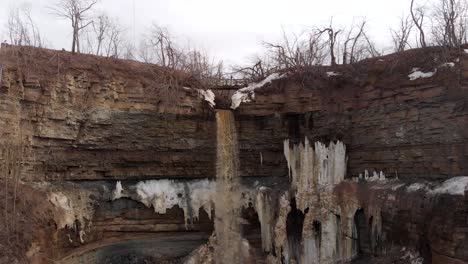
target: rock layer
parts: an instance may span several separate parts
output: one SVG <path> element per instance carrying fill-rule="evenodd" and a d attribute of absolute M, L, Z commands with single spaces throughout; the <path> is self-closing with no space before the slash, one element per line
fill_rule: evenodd
<path fill-rule="evenodd" d="M 288 260 L 303 263 L 349 261 L 357 256 L 382 257 L 396 249 L 387 247 L 392 244 L 403 250 L 401 259 L 439 263 L 467 263 L 466 189 L 460 188 L 465 180 L 454 176 L 468 175 L 468 141 L 467 54 L 453 52 L 443 53 L 436 49 L 409 51 L 335 68 L 319 67 L 272 78 L 251 86 L 234 112 L 239 148 L 239 176 L 246 178 L 246 184 L 239 188 L 244 208 L 240 223 L 250 234 L 244 234 L 242 252 L 259 262 Z M 163 232 L 175 232 L 171 239 L 180 240 L 191 232 L 207 232 L 190 247 L 204 242 L 213 230 L 210 205 L 211 183 L 195 189 L 189 182 L 210 182 L 216 175 L 216 123 L 212 106 L 227 105 L 222 100 L 229 100 L 236 91 L 213 88 L 210 92 L 201 92 L 199 84 L 183 74 L 148 64 L 55 51 L 3 45 L 0 51 L 0 156 L 15 150 L 14 161 L 1 160 L 2 169 L 0 177 L 6 182 L 4 200 L 14 203 L 1 203 L 0 210 L 8 215 L 21 215 L 32 236 L 24 235 L 15 246 L 0 244 L 4 248 L 19 248 L 6 257 L 41 263 L 75 256 L 104 244 L 116 245 L 127 239 L 134 241 L 159 235 Z M 210 257 L 213 248 L 209 245 L 198 249 L 201 255 Z M 289 180 L 288 175 L 292 176 L 291 188 L 280 188 Z M 27 212 L 36 206 L 42 210 L 28 216 Z M 21 234 L 17 229 L 6 235 Z M 440 185 L 438 180 L 449 180 Z"/>

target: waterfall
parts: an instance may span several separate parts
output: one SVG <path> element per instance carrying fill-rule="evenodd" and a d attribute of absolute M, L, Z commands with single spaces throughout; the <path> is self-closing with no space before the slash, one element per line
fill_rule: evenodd
<path fill-rule="evenodd" d="M 215 205 L 215 230 L 216 238 L 215 255 L 216 263 L 244 263 L 244 243 L 241 236 L 240 214 L 241 210 L 241 196 L 239 176 L 239 157 L 238 140 L 234 116 L 232 112 L 228 110 L 218 110 L 216 114 L 217 130 L 217 185 Z"/>

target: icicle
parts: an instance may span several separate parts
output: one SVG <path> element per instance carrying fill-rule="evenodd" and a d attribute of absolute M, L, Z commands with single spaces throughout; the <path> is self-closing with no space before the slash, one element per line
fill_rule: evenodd
<path fill-rule="evenodd" d="M 380 171 L 379 178 L 380 181 L 382 181 L 386 180 L 385 173 L 384 175 L 383 171 Z"/>
<path fill-rule="evenodd" d="M 258 215 L 261 226 L 261 230 L 262 246 L 264 252 L 270 252 L 272 248 L 271 248 L 273 241 L 273 222 L 275 215 L 276 206 L 275 206 L 273 197 L 271 197 L 271 189 L 264 187 L 259 187 L 257 192 L 256 201 L 256 205 L 255 205 Z"/>
<path fill-rule="evenodd" d="M 112 198 L 114 200 L 118 199 L 122 197 L 122 193 L 123 189 L 122 186 L 121 181 L 117 181 L 115 190 L 113 191 Z"/>
<path fill-rule="evenodd" d="M 313 264 L 318 263 L 319 258 L 317 241 L 315 237 L 305 237 L 303 241 L 304 245 L 304 251 L 302 255 L 302 259 L 301 263 L 308 263 Z"/>
<path fill-rule="evenodd" d="M 337 226 L 336 216 L 331 213 L 327 213 L 325 217 L 321 223 L 321 232 L 320 255 L 320 263 L 335 263 L 338 256 L 338 252 L 336 252 L 336 246 L 338 237 L 337 236 L 338 227 Z"/>
<path fill-rule="evenodd" d="M 283 147 L 284 155 L 286 159 L 288 168 L 288 174 L 291 181 L 291 161 L 290 144 L 289 139 L 285 139 L 283 143 Z"/>
<path fill-rule="evenodd" d="M 214 199 L 216 185 L 215 181 L 204 180 L 200 180 L 185 182 L 179 182 L 172 180 L 157 180 L 143 181 L 138 183 L 134 186 L 130 186 L 128 191 L 124 193 L 120 182 L 117 182 L 116 187 L 113 193 L 113 199 L 117 199 L 123 197 L 128 197 L 141 202 L 148 207 L 153 207 L 154 211 L 160 214 L 165 214 L 167 210 L 177 205 L 184 211 L 185 225 L 187 229 L 190 221 L 199 220 L 199 212 L 200 208 L 204 209 L 211 219 L 211 210 Z"/>
<path fill-rule="evenodd" d="M 331 142 L 328 147 L 324 144 L 320 142 L 315 142 L 313 149 L 306 136 L 304 144 L 294 145 L 291 150 L 289 139 L 284 140 L 284 154 L 287 161 L 289 174 L 293 191 L 296 190 L 296 186 L 299 188 L 309 189 L 314 186 L 319 185 L 337 184 L 344 180 L 346 172 L 346 149 L 344 144 L 339 141 L 336 143 Z"/>

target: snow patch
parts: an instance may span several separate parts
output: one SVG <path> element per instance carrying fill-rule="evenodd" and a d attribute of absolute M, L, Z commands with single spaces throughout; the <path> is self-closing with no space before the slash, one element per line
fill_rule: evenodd
<path fill-rule="evenodd" d="M 206 90 L 198 89 L 197 90 L 200 96 L 202 96 L 204 100 L 208 102 L 208 103 L 213 109 L 216 104 L 215 103 L 215 96 L 214 92 L 210 89 Z"/>
<path fill-rule="evenodd" d="M 231 100 L 231 109 L 235 109 L 239 107 L 241 103 L 246 102 L 250 102 L 255 98 L 255 94 L 254 90 L 258 88 L 260 88 L 269 83 L 273 81 L 281 78 L 285 76 L 285 74 L 273 73 L 263 80 L 263 81 L 256 83 L 249 84 L 247 87 L 239 89 L 232 95 Z"/>
<path fill-rule="evenodd" d="M 199 97 L 203 99 L 208 102 L 208 103 L 213 109 L 216 104 L 215 103 L 215 96 L 214 92 L 210 89 L 206 90 L 200 89 L 193 89 L 196 90 L 198 93 Z M 192 88 L 188 87 L 183 87 L 184 90 L 192 90 Z"/>
<path fill-rule="evenodd" d="M 422 190 L 426 190 L 427 188 L 426 184 L 422 183 L 414 183 L 410 185 L 407 188 L 408 191 L 412 192 Z"/>
<path fill-rule="evenodd" d="M 434 183 L 418 183 L 418 182 L 410 184 L 407 188 L 407 191 L 413 192 L 416 191 L 424 191 L 431 195 L 443 194 L 456 195 L 464 195 L 467 190 L 468 192 L 468 176 L 460 176 L 458 177 L 454 177 L 447 180 L 437 185 L 432 184 Z"/>
<path fill-rule="evenodd" d="M 326 72 L 327 76 L 327 77 L 340 76 L 343 74 L 335 72 L 331 71 L 328 71 L 330 72 Z"/>
<path fill-rule="evenodd" d="M 408 76 L 411 81 L 421 78 L 429 78 L 433 76 L 437 71 L 437 69 L 436 69 L 432 72 L 423 72 L 418 68 L 413 68 L 412 71 L 412 73 L 408 75 Z"/>
<path fill-rule="evenodd" d="M 464 195 L 465 193 L 468 189 L 468 176 L 459 176 L 461 177 L 456 177 L 449 179 L 445 181 L 440 185 L 435 188 L 428 193 L 432 194 L 441 194 L 460 195 Z"/>
<path fill-rule="evenodd" d="M 406 184 L 402 183 L 396 183 L 398 184 L 393 184 L 391 188 L 391 189 L 395 191 L 404 186 Z"/>
<path fill-rule="evenodd" d="M 448 63 L 444 63 L 439 66 L 442 67 L 449 67 L 450 68 L 455 66 L 455 63 L 453 62 L 446 62 Z"/>

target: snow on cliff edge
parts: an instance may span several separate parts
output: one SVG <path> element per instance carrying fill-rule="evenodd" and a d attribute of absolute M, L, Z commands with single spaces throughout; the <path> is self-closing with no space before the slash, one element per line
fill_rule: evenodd
<path fill-rule="evenodd" d="M 254 89 L 260 88 L 269 83 L 273 81 L 281 78 L 285 76 L 284 74 L 277 73 L 273 73 L 263 80 L 263 81 L 256 83 L 249 84 L 247 87 L 239 89 L 232 95 L 231 100 L 231 109 L 235 109 L 240 106 L 241 103 L 246 102 L 251 102 L 255 97 Z"/>

